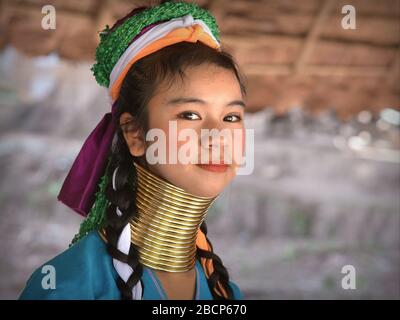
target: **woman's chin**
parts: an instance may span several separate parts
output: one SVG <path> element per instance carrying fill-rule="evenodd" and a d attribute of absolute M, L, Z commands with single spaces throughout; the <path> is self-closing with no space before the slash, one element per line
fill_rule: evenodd
<path fill-rule="evenodd" d="M 219 168 L 203 168 L 194 164 L 189 165 L 175 166 L 158 166 L 152 168 L 153 173 L 163 178 L 169 182 L 189 193 L 201 197 L 215 197 L 219 195 L 234 177 L 234 169 L 229 166 L 226 170 Z"/>
<path fill-rule="evenodd" d="M 204 169 L 196 165 L 193 165 L 193 171 L 186 176 L 186 185 L 184 189 L 188 192 L 197 196 L 204 197 L 215 197 L 222 193 L 224 189 L 229 183 L 232 179 L 232 175 L 231 168 L 228 168 L 228 170 L 222 171 L 218 168 L 211 168 L 211 170 L 208 168 Z"/>

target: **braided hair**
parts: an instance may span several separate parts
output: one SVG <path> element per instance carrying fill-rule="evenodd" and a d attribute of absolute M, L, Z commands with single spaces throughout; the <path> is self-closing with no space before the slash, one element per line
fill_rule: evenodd
<path fill-rule="evenodd" d="M 107 242 L 107 250 L 111 257 L 128 264 L 134 270 L 126 282 L 119 277 L 117 283 L 122 299 L 132 299 L 132 289 L 142 277 L 143 267 L 139 260 L 138 247 L 132 243 L 128 255 L 117 249 L 117 242 L 123 229 L 130 219 L 139 213 L 135 203 L 137 182 L 137 174 L 134 161 L 147 168 L 144 156 L 138 157 L 132 156 L 123 134 L 131 130 L 141 132 L 143 140 L 148 129 L 148 118 L 147 105 L 159 85 L 166 79 L 172 82 L 177 75 L 184 79 L 184 68 L 206 64 L 213 64 L 231 70 L 236 76 L 240 85 L 243 95 L 246 95 L 246 90 L 236 64 L 231 55 L 223 50 L 219 52 L 201 43 L 180 42 L 157 51 L 139 60 L 131 66 L 123 81 L 118 99 L 116 101 L 116 115 L 114 119 L 116 127 L 116 136 L 112 145 L 109 165 L 106 172 L 108 184 L 105 189 L 105 196 L 109 202 L 105 216 L 105 227 Z M 226 292 L 229 299 L 233 299 L 233 293 L 229 283 L 229 275 L 221 260 L 214 252 L 210 240 L 205 236 L 212 251 L 208 251 L 197 248 L 196 259 L 204 258 L 211 259 L 214 270 L 207 280 L 209 287 L 214 299 L 219 300 L 226 298 L 218 292 L 218 281 Z M 122 125 L 118 122 L 123 112 L 127 112 L 132 116 L 132 120 Z M 115 23 L 120 24 L 126 19 L 146 8 L 146 6 L 132 11 L 126 16 Z M 208 230 L 204 221 L 200 228 L 206 236 Z M 112 183 L 115 169 L 115 191 Z M 122 214 L 116 214 L 117 206 Z M 115 28 L 115 24 L 111 30 Z"/>

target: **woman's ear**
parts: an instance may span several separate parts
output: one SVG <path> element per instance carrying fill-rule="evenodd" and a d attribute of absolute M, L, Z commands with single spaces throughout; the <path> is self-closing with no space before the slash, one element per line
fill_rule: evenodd
<path fill-rule="evenodd" d="M 145 144 L 143 140 L 142 134 L 140 130 L 124 130 L 124 127 L 123 130 L 124 137 L 126 141 L 131 154 L 136 157 L 144 156 L 145 152 Z M 120 117 L 120 125 L 130 122 L 134 119 L 133 118 L 128 112 L 124 112 Z M 131 124 L 126 127 L 130 128 L 133 127 Z"/>

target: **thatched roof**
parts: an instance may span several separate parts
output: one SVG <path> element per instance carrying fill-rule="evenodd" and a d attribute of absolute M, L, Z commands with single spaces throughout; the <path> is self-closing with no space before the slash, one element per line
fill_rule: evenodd
<path fill-rule="evenodd" d="M 331 106 L 343 118 L 365 109 L 376 111 L 386 107 L 399 108 L 400 94 L 400 0 L 345 0 L 305 0 L 299 1 L 279 0 L 204 0 L 195 2 L 208 9 L 215 15 L 220 26 L 222 42 L 226 49 L 232 53 L 241 67 L 247 79 L 249 94 L 249 107 L 255 111 L 269 106 L 283 112 L 294 106 L 301 106 L 314 112 Z M 56 51 L 64 59 L 92 61 L 98 40 L 98 32 L 107 24 L 111 25 L 116 20 L 138 5 L 154 3 L 158 1 L 96 0 L 0 0 L 0 49 L 9 43 L 28 55 L 41 55 Z M 57 13 L 56 30 L 43 30 L 41 26 L 42 14 L 41 7 L 48 4 L 54 5 Z M 341 12 L 342 6 L 352 4 L 356 10 L 356 30 L 343 29 L 340 22 L 344 16 Z"/>

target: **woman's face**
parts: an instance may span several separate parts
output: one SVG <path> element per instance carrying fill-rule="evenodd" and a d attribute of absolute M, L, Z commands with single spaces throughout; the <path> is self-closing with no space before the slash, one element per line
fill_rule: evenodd
<path fill-rule="evenodd" d="M 148 104 L 149 118 L 149 129 L 161 129 L 166 138 L 165 150 L 157 152 L 165 152 L 166 163 L 148 164 L 149 169 L 158 176 L 194 195 L 208 197 L 218 196 L 236 175 L 237 164 L 231 152 L 231 161 L 224 161 L 225 150 L 233 150 L 234 140 L 226 139 L 221 136 L 214 140 L 204 138 L 204 132 L 200 129 L 210 129 L 225 130 L 234 139 L 233 130 L 235 129 L 242 134 L 242 140 L 238 145 L 242 151 L 244 146 L 244 103 L 239 83 L 232 71 L 213 65 L 202 65 L 195 67 L 190 67 L 185 70 L 185 80 L 178 79 L 159 88 Z M 186 135 L 182 142 L 178 139 L 180 131 L 187 129 L 196 134 L 191 139 Z M 191 163 L 182 163 L 179 152 L 183 152 L 191 159 Z M 143 153 L 158 140 L 145 142 Z M 170 133 L 170 123 L 176 125 L 176 135 Z M 184 145 L 192 147 L 191 151 L 179 151 Z M 203 164 L 219 161 L 219 166 L 210 166 Z M 215 148 L 220 148 L 220 154 L 211 152 Z M 224 149 L 225 145 L 229 145 L 232 148 Z"/>

